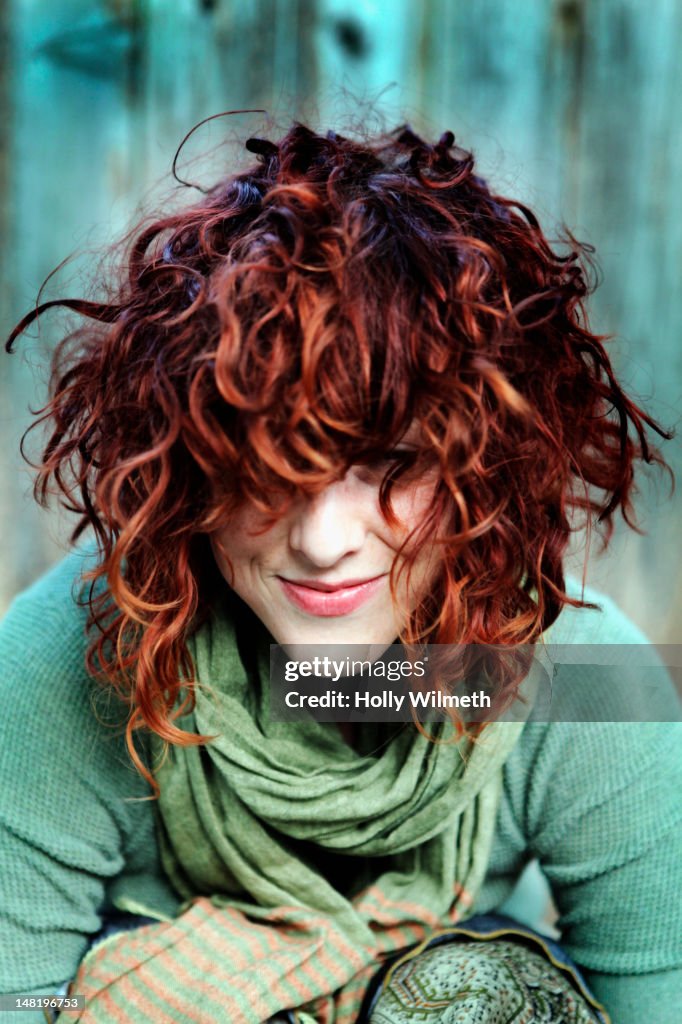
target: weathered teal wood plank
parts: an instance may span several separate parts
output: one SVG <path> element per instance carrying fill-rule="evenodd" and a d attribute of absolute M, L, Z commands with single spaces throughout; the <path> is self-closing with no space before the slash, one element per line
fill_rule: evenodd
<path fill-rule="evenodd" d="M 122 75 L 129 38 L 125 23 L 116 19 L 108 5 L 72 0 L 57 5 L 47 0 L 15 0 L 5 11 L 12 29 L 12 58 L 9 73 L 13 123 L 9 172 L 12 199 L 3 256 L 7 300 L 0 313 L 4 336 L 13 322 L 34 303 L 38 288 L 49 272 L 70 253 L 102 244 L 119 233 L 127 215 L 132 182 L 127 156 L 129 140 L 123 103 Z M 8 516 L 2 518 L 3 558 L 0 576 L 0 598 L 4 603 L 15 589 L 28 583 L 61 549 L 52 534 L 63 537 L 66 529 L 58 516 L 44 516 L 29 498 L 30 477 L 17 452 L 19 435 L 28 423 L 28 405 L 38 406 L 45 397 L 45 356 L 58 336 L 56 317 L 36 329 L 18 346 L 18 356 L 2 358 L 2 401 L 11 414 L 3 443 L 16 484 Z M 93 261 L 87 252 L 46 291 L 49 296 L 83 286 L 72 284 L 78 268 L 87 273 Z M 33 373 L 31 364 L 44 368 Z"/>

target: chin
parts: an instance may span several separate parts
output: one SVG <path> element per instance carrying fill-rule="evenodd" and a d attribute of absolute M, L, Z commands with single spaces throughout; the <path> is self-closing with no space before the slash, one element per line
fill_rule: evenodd
<path fill-rule="evenodd" d="M 394 642 L 394 638 L 384 641 L 358 639 L 346 640 L 336 638 L 327 640 L 307 640 L 296 642 L 287 642 L 280 645 L 285 651 L 288 658 L 299 661 L 308 660 L 316 654 L 338 660 L 343 660 L 348 657 L 363 661 L 369 660 L 373 662 L 380 658 L 386 650 Z M 353 651 L 348 649 L 352 643 Z"/>
<path fill-rule="evenodd" d="M 393 643 L 398 633 L 398 629 L 387 629 L 385 625 L 373 629 L 366 623 L 341 622 L 321 621 L 305 627 L 294 627 L 273 633 L 278 643 L 287 649 L 291 656 L 294 657 L 293 648 L 318 645 L 331 646 L 357 645 L 363 647 L 380 646 L 380 653 Z"/>

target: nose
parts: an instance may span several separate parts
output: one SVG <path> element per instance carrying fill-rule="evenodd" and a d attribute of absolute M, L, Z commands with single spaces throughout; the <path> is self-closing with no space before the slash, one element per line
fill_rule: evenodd
<path fill-rule="evenodd" d="M 332 567 L 345 557 L 360 550 L 365 542 L 367 528 L 361 503 L 350 479 L 346 477 L 342 480 L 332 483 L 317 495 L 303 500 L 292 520 L 289 535 L 289 542 L 292 549 L 306 558 L 312 565 L 322 568 Z"/>

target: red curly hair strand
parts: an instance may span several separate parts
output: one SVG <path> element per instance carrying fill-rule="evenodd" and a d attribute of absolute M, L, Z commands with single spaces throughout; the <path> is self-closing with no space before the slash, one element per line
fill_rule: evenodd
<path fill-rule="evenodd" d="M 432 512 L 407 553 L 407 569 L 420 543 L 435 538 L 442 551 L 441 576 L 408 622 L 403 639 L 442 643 L 533 644 L 567 604 L 582 605 L 566 594 L 563 561 L 572 531 L 594 521 L 608 544 L 617 509 L 633 528 L 633 471 L 637 460 L 666 465 L 647 440 L 646 428 L 669 437 L 619 386 L 600 336 L 591 333 L 582 303 L 590 290 L 589 249 L 567 234 L 568 251 L 554 252 L 530 209 L 493 191 L 475 171 L 473 155 L 455 146 L 452 132 L 430 146 L 407 127 L 363 142 L 295 124 L 278 143 L 253 137 L 245 144 L 258 161 L 245 172 L 230 176 L 185 210 L 162 216 L 133 233 L 124 272 L 110 301 L 42 303 L 16 326 L 7 347 L 52 304 L 81 313 L 87 324 L 63 340 L 54 355 L 51 395 L 37 422 L 52 425 L 34 490 L 44 504 L 54 487 L 78 520 L 72 539 L 93 527 L 101 553 L 90 591 L 92 636 L 87 665 L 110 680 L 129 705 L 128 746 L 138 768 L 155 784 L 135 749 L 134 732 L 144 726 L 174 745 L 202 742 L 173 724 L 193 704 L 193 668 L 186 642 L 209 606 L 216 572 L 207 538 L 247 501 L 273 522 L 299 493 L 313 494 L 361 461 L 382 467 L 380 506 L 390 523 L 392 487 L 436 464 L 440 481 Z M 415 421 L 421 429 L 416 449 L 387 464 L 385 455 Z"/>

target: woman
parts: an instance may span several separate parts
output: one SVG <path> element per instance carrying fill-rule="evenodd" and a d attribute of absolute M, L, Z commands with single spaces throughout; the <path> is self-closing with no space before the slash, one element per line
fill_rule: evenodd
<path fill-rule="evenodd" d="M 644 639 L 613 605 L 564 579 L 563 563 L 571 531 L 596 522 L 608 543 L 618 509 L 632 526 L 633 471 L 638 460 L 663 463 L 645 436 L 660 429 L 620 388 L 600 340 L 586 325 L 583 252 L 575 241 L 563 256 L 552 250 L 530 210 L 491 191 L 448 131 L 432 146 L 407 129 L 362 142 L 296 125 L 277 143 L 249 138 L 255 166 L 227 178 L 191 207 L 164 215 L 134 232 L 117 290 L 104 302 L 65 301 L 85 322 L 56 351 L 51 399 L 42 418 L 52 426 L 36 483 L 41 501 L 55 490 L 78 517 L 73 539 L 92 527 L 97 551 L 76 552 L 14 603 L 2 632 L 6 719 L 2 845 L 5 864 L 3 991 L 55 993 L 64 981 L 85 998 L 84 1021 L 424 1021 L 673 1021 L 680 989 L 679 927 L 668 901 L 679 880 L 679 753 L 672 724 L 497 722 L 466 729 L 457 718 L 433 726 L 274 721 L 268 703 L 268 645 L 465 643 L 516 649 L 551 637 L 560 643 L 634 643 Z M 562 948 L 496 913 L 528 859 L 539 857 L 558 906 Z M 495 708 L 512 706 L 522 676 L 502 664 L 492 681 Z M 9 343 L 50 306 L 47 302 L 19 323 Z"/>

